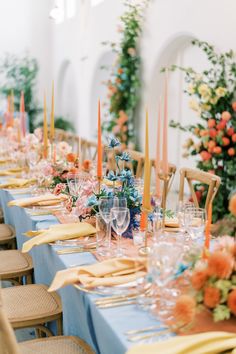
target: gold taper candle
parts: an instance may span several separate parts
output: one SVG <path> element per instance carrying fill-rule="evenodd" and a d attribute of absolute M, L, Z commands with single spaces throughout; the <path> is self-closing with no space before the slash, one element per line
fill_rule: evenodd
<path fill-rule="evenodd" d="M 52 83 L 52 94 L 51 111 L 51 115 L 50 119 L 51 117 L 50 124 L 50 137 L 51 143 L 53 142 L 55 135 L 55 126 L 54 109 L 54 80 Z"/>
<path fill-rule="evenodd" d="M 48 132 L 47 117 L 47 113 L 46 98 L 46 94 L 44 94 L 44 113 L 43 130 L 43 143 L 44 141 L 43 148 L 44 149 L 43 154 L 44 158 L 47 159 L 48 153 Z"/>
<path fill-rule="evenodd" d="M 147 211 L 150 210 L 151 206 L 150 201 L 150 168 L 149 149 L 149 138 L 148 119 L 148 110 L 146 110 L 146 122 L 145 141 L 145 155 L 144 174 L 144 182 L 143 201 L 143 209 Z"/>

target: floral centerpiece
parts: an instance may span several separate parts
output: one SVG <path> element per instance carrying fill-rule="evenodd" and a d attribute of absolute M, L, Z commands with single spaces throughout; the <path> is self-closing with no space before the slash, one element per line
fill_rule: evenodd
<path fill-rule="evenodd" d="M 197 167 L 203 170 L 217 175 L 221 177 L 221 186 L 218 194 L 213 206 L 213 221 L 221 219 L 228 214 L 228 196 L 235 187 L 236 142 L 236 103 L 235 99 L 236 83 L 236 62 L 234 54 L 232 50 L 225 53 L 219 54 L 215 51 L 214 47 L 205 42 L 194 40 L 192 43 L 197 46 L 205 52 L 210 63 L 211 67 L 201 73 L 196 72 L 193 68 L 185 68 L 176 66 L 172 66 L 172 70 L 179 69 L 184 72 L 187 85 L 185 93 L 191 97 L 189 104 L 190 108 L 195 111 L 198 117 L 196 123 L 186 126 L 181 126 L 179 123 L 171 122 L 171 126 L 180 128 L 181 130 L 190 132 L 191 136 L 186 142 L 184 156 L 197 156 Z M 205 204 L 206 190 L 204 185 L 196 184 L 196 191 L 201 207 Z"/>

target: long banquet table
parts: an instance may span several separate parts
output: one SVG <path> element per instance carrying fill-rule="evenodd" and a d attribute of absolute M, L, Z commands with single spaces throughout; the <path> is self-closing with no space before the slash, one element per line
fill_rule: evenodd
<path fill-rule="evenodd" d="M 142 328 L 153 325 L 158 323 L 148 313 L 140 309 L 135 305 L 131 305 L 107 309 L 98 309 L 93 301 L 98 296 L 82 292 L 72 286 L 68 286 L 58 291 L 62 299 L 63 313 L 63 330 L 65 335 L 76 335 L 80 337 L 93 347 L 97 354 L 124 354 L 131 345 L 125 337 L 124 332 L 128 330 Z M 73 265 L 78 265 L 93 263 L 97 261 L 91 253 L 84 253 L 60 255 L 56 254 L 56 248 L 49 245 L 42 245 L 32 249 L 30 253 L 33 259 L 35 280 L 36 283 L 50 284 L 57 271 L 67 268 Z M 51 225 L 59 222 L 54 215 L 47 215 L 33 216 L 26 212 L 24 208 L 14 207 L 9 208 L 7 204 L 10 200 L 27 197 L 30 194 L 20 194 L 7 190 L 0 190 L 0 201 L 4 212 L 5 222 L 10 224 L 16 228 L 17 247 L 21 249 L 22 245 L 28 238 L 23 235 L 25 231 L 48 228 Z"/>

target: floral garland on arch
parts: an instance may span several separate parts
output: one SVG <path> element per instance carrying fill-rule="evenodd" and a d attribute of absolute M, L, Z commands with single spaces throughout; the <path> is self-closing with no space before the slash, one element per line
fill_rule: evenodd
<path fill-rule="evenodd" d="M 198 117 L 196 123 L 186 126 L 182 126 L 178 123 L 171 121 L 171 126 L 191 133 L 191 136 L 186 142 L 184 146 L 185 149 L 184 156 L 198 156 L 197 168 L 220 176 L 222 181 L 220 189 L 214 201 L 213 210 L 213 222 L 228 216 L 228 197 L 235 187 L 236 144 L 236 62 L 234 54 L 232 50 L 227 52 L 218 54 L 210 44 L 195 39 L 192 44 L 197 46 L 204 51 L 211 65 L 209 69 L 199 73 L 192 68 L 185 68 L 173 65 L 170 70 L 181 69 L 185 74 L 185 78 L 187 86 L 184 92 L 191 97 L 189 104 L 190 108 L 195 111 Z M 195 186 L 200 205 L 204 205 L 206 194 L 206 190 L 204 185 L 198 184 Z"/>
<path fill-rule="evenodd" d="M 127 10 L 120 19 L 122 23 L 118 26 L 118 30 L 121 34 L 121 40 L 120 44 L 107 42 L 103 42 L 104 45 L 110 44 L 112 50 L 116 55 L 116 59 L 115 64 L 112 68 L 111 73 L 111 78 L 105 83 L 108 89 L 108 94 L 107 96 L 109 101 L 106 105 L 108 106 L 108 112 L 106 115 L 106 120 L 103 125 L 103 130 L 110 134 L 111 133 L 118 138 L 123 146 L 126 147 L 134 144 L 134 119 L 135 111 L 139 98 L 139 90 L 141 85 L 140 70 L 141 59 L 138 52 L 139 39 L 142 32 L 143 12 L 147 5 L 149 0 L 138 0 L 132 4 L 132 1 L 125 1 L 124 4 Z"/>

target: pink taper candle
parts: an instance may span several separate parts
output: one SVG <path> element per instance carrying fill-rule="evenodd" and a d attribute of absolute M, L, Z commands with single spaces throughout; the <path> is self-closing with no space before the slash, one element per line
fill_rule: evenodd
<path fill-rule="evenodd" d="M 25 137 L 26 131 L 26 127 L 25 110 L 24 97 L 24 93 L 22 90 L 20 100 L 20 114 L 21 124 L 22 136 Z"/>
<path fill-rule="evenodd" d="M 158 117 L 157 132 L 157 136 L 156 155 L 156 162 L 155 160 L 156 168 L 156 196 L 159 197 L 161 196 L 160 177 L 159 179 L 160 167 L 160 160 L 161 150 L 160 152 L 161 144 L 161 98 L 159 99 L 158 112 Z"/>
<path fill-rule="evenodd" d="M 102 140 L 101 123 L 101 116 L 100 103 L 100 99 L 98 102 L 98 132 L 97 149 L 97 178 L 100 179 L 102 178 Z"/>
<path fill-rule="evenodd" d="M 165 82 L 164 101 L 164 112 L 163 131 L 163 162 L 162 160 L 163 166 L 163 172 L 166 176 L 168 173 L 168 71 L 166 70 L 165 78 Z"/>

